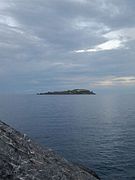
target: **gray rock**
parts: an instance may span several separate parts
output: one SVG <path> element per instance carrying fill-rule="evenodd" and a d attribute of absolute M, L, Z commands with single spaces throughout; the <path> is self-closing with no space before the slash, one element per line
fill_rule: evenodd
<path fill-rule="evenodd" d="M 83 167 L 78 166 L 68 162 L 68 161 L 54 153 L 51 149 L 41 147 L 29 139 L 26 135 L 22 135 L 22 134 L 1 121 L 0 122 L 0 180 L 95 180 L 99 179 L 97 175 L 92 171 Z"/>

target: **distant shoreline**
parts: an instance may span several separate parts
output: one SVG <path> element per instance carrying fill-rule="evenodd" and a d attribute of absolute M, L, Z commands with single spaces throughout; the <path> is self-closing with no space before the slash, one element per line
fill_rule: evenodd
<path fill-rule="evenodd" d="M 73 89 L 73 90 L 59 91 L 49 92 L 37 93 L 37 95 L 96 95 L 96 93 L 92 91 L 85 89 Z"/>
<path fill-rule="evenodd" d="M 70 96 L 75 95 L 97 95 L 95 94 L 49 94 L 45 93 L 47 94 L 43 93 L 38 93 L 35 95 L 59 95 L 57 96 L 62 95 L 70 95 L 68 96 L 72 95 Z"/>

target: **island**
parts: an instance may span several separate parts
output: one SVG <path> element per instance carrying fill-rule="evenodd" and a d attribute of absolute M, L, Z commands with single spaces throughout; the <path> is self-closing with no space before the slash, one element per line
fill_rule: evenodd
<path fill-rule="evenodd" d="M 26 134 L 22 134 L 3 122 L 1 120 L 0 123 L 0 179 L 3 180 L 61 180 L 98 180 L 100 179 L 96 174 L 95 172 L 83 166 L 77 165 L 72 163 L 61 157 L 54 152 L 50 149 L 46 147 L 42 147 L 32 141 Z"/>
<path fill-rule="evenodd" d="M 96 95 L 96 93 L 92 91 L 85 89 L 74 89 L 72 90 L 59 91 L 49 92 L 37 93 L 37 95 Z"/>

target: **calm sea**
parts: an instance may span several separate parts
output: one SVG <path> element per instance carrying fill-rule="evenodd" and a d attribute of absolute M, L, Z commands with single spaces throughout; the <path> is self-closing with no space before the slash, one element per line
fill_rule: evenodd
<path fill-rule="evenodd" d="M 135 180 L 135 95 L 102 95 L 90 96 L 86 95 L 62 96 L 48 96 L 26 95 L 0 95 L 0 119 L 16 128 L 22 132 L 27 134 L 41 144 L 51 148 L 72 162 L 85 165 L 96 172 L 103 180 Z"/>

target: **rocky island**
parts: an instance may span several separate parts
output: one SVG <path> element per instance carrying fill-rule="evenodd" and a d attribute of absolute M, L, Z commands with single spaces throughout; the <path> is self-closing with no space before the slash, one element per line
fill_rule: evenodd
<path fill-rule="evenodd" d="M 72 90 L 59 91 L 49 92 L 37 93 L 37 95 L 95 95 L 97 94 L 92 91 L 85 89 L 74 89 Z"/>
<path fill-rule="evenodd" d="M 31 139 L 17 131 L 1 121 L 0 122 L 0 179 L 3 180 L 98 180 L 99 178 L 94 172 L 90 170 L 83 167 L 77 166 L 79 165 L 74 165 L 63 158 L 59 156 L 50 149 L 44 147 L 44 148 L 41 147 L 32 141 Z"/>

